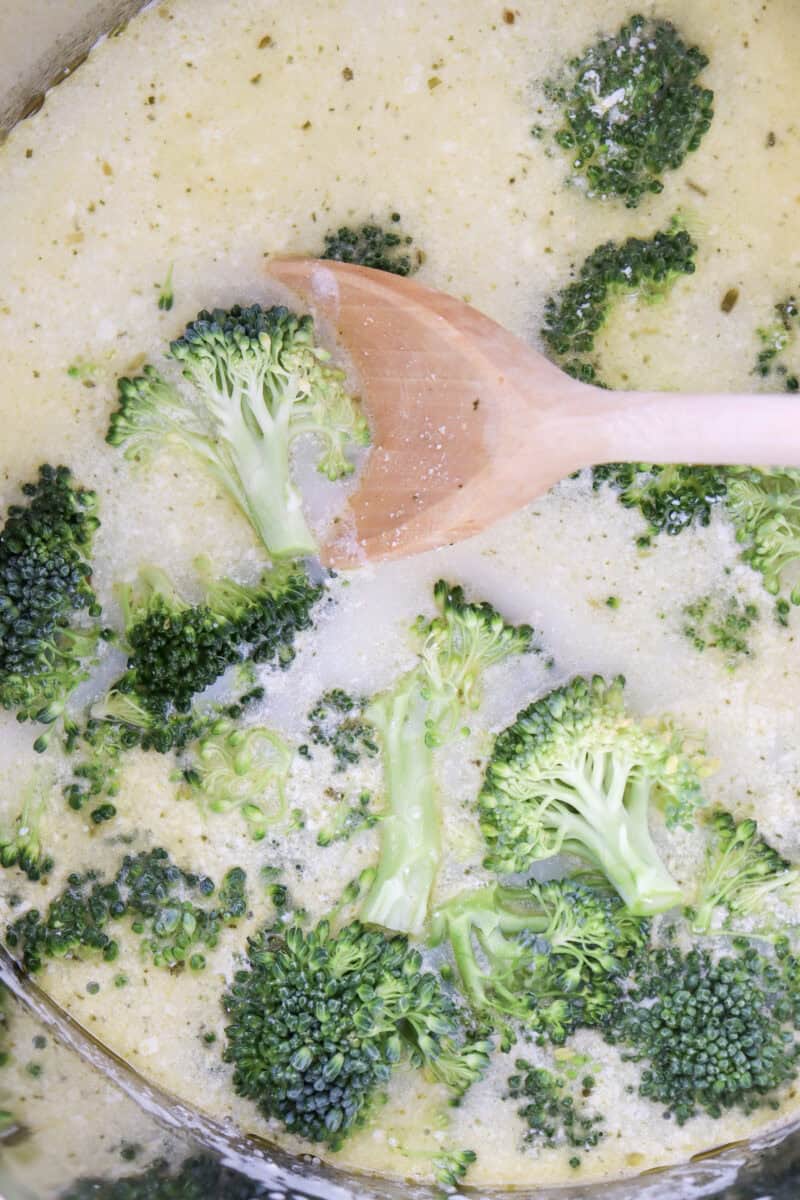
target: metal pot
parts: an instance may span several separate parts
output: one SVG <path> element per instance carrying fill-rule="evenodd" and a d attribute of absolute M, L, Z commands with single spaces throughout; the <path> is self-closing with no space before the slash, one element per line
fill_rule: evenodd
<path fill-rule="evenodd" d="M 96 1175 L 95 1159 L 100 1141 L 115 1136 L 124 1140 L 126 1114 L 135 1114 L 137 1131 L 149 1129 L 157 1149 L 137 1162 L 136 1170 L 146 1171 L 158 1156 L 173 1170 L 193 1158 L 199 1195 L 206 1200 L 290 1200 L 317 1197 L 327 1200 L 372 1196 L 387 1200 L 427 1200 L 440 1194 L 416 1185 L 341 1172 L 314 1159 L 295 1159 L 275 1147 L 241 1137 L 153 1087 L 106 1050 L 21 974 L 0 946 L 0 981 L 11 991 L 13 1006 L 61 1048 L 60 1053 L 82 1062 L 73 1068 L 100 1082 L 94 1113 L 87 1108 L 83 1138 L 70 1164 L 54 1164 L 62 1183 L 55 1190 L 69 1197 L 73 1179 Z M 0 138 L 15 124 L 39 110 L 49 89 L 78 69 L 97 39 L 114 32 L 144 5 L 143 0 L 28 0 L 24 6 L 0 5 Z M 533 1200 L 699 1200 L 708 1196 L 723 1200 L 796 1200 L 800 1192 L 800 1122 L 769 1136 L 711 1151 L 689 1164 L 647 1172 L 619 1182 L 512 1193 Z M 25 1129 L 13 1129 L 6 1140 L 0 1137 L 0 1200 L 40 1200 L 35 1163 L 14 1152 L 14 1140 L 24 1138 Z M 25 1119 L 36 1126 L 36 1101 L 31 1098 Z M 109 1111 L 116 1112 L 116 1125 L 109 1129 Z M 495 1200 L 511 1194 L 495 1192 Z"/>

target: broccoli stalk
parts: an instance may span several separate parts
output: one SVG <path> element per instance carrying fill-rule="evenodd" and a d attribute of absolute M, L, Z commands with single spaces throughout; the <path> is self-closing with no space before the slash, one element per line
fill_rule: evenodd
<path fill-rule="evenodd" d="M 663 801 L 667 825 L 687 824 L 702 798 L 699 779 L 702 754 L 686 755 L 679 734 L 666 722 L 651 725 L 635 723 L 625 709 L 622 676 L 609 683 L 597 676 L 590 680 L 579 677 L 529 705 L 497 739 L 479 800 L 482 829 L 490 850 L 487 866 L 501 872 L 525 872 L 534 861 L 564 852 L 578 855 L 604 874 L 634 914 L 647 915 L 666 910 L 680 901 L 681 891 L 661 860 L 649 830 L 648 814 L 652 801 Z"/>
<path fill-rule="evenodd" d="M 419 617 L 414 630 L 422 640 L 419 664 L 386 693 L 376 698 L 365 712 L 365 718 L 374 724 L 383 744 L 386 802 L 381 824 L 381 851 L 375 879 L 360 911 L 363 921 L 407 933 L 419 933 L 424 925 L 440 858 L 440 828 L 434 776 L 434 748 L 453 735 L 462 715 L 480 704 L 483 671 L 509 656 L 530 650 L 533 632 L 528 626 L 512 627 L 487 603 L 467 603 L 462 589 L 439 580 L 433 589 L 438 615 L 430 621 Z"/>
<path fill-rule="evenodd" d="M 719 907 L 724 907 L 731 917 L 745 917 L 758 912 L 768 896 L 778 894 L 797 884 L 800 874 L 759 836 L 757 823 L 750 818 L 737 823 L 729 813 L 720 810 L 711 815 L 709 822 L 715 838 L 707 853 L 706 868 L 695 903 L 689 911 L 695 933 L 705 933 L 711 928 L 714 912 Z"/>
<path fill-rule="evenodd" d="M 124 446 L 126 458 L 146 458 L 166 444 L 179 444 L 198 456 L 247 517 L 259 537 L 273 557 L 296 557 L 316 552 L 316 543 L 304 516 L 301 497 L 291 480 L 290 455 L 295 439 L 309 433 L 321 439 L 323 450 L 317 468 L 330 480 L 340 479 L 354 470 L 345 453 L 346 446 L 368 444 L 368 428 L 344 387 L 344 373 L 329 364 L 329 354 L 315 343 L 312 318 L 298 316 L 281 307 L 266 309 L 256 306 L 202 312 L 170 346 L 170 357 L 180 364 L 188 387 L 181 390 L 150 365 L 136 378 L 119 380 L 119 408 L 112 415 L 107 439 L 113 446 Z"/>
<path fill-rule="evenodd" d="M 483 1017 L 502 1024 L 507 1018 L 546 1035 L 559 1044 L 577 1024 L 593 1024 L 610 1010 L 620 991 L 616 979 L 624 972 L 627 958 L 645 941 L 646 922 L 627 913 L 619 899 L 575 880 L 559 880 L 541 884 L 534 881 L 518 888 L 495 884 L 456 896 L 434 912 L 431 937 L 434 946 L 448 938 L 469 1003 Z"/>

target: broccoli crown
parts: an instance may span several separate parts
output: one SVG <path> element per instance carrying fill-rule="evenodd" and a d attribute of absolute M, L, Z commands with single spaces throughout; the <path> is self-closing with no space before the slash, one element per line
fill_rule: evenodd
<path fill-rule="evenodd" d="M 181 797 L 194 799 L 203 810 L 214 813 L 225 813 L 238 809 L 255 841 L 263 839 L 270 827 L 280 822 L 286 816 L 286 785 L 293 758 L 293 750 L 283 738 L 272 730 L 262 727 L 239 728 L 228 719 L 220 718 L 197 740 L 191 759 L 183 766 Z"/>
<path fill-rule="evenodd" d="M 527 1126 L 524 1139 L 527 1143 L 552 1148 L 563 1145 L 573 1148 L 587 1150 L 597 1145 L 604 1135 L 602 1115 L 589 1115 L 575 1102 L 565 1078 L 544 1068 L 538 1067 L 523 1059 L 516 1059 L 515 1073 L 509 1076 L 507 1098 L 524 1102 L 517 1112 Z M 582 1094 L 591 1093 L 594 1083 L 592 1076 L 585 1076 L 582 1082 Z M 570 1164 L 577 1167 L 581 1161 L 572 1159 Z"/>
<path fill-rule="evenodd" d="M 155 965 L 173 968 L 187 964 L 196 971 L 206 964 L 197 947 L 215 947 L 222 927 L 235 924 L 246 912 L 245 873 L 241 868 L 232 868 L 225 876 L 214 905 L 204 908 L 195 903 L 192 897 L 210 898 L 216 889 L 210 878 L 183 871 L 174 864 L 166 850 L 159 848 L 124 857 L 113 880 L 105 884 L 95 871 L 69 875 L 67 888 L 49 903 L 46 916 L 31 908 L 7 928 L 7 945 L 20 950 L 26 970 L 37 972 L 48 958 L 83 957 L 85 953 L 100 952 L 106 961 L 114 961 L 120 949 L 107 927 L 127 917 L 132 931 L 141 938 L 141 953 L 150 955 Z"/>
<path fill-rule="evenodd" d="M 799 1027 L 797 961 L 787 953 L 783 961 L 767 959 L 752 948 L 738 947 L 736 953 L 716 960 L 707 952 L 695 949 L 684 955 L 675 946 L 651 951 L 640 958 L 628 981 L 627 990 L 608 1025 L 607 1039 L 625 1046 L 624 1057 L 647 1064 L 641 1076 L 640 1094 L 658 1103 L 681 1125 L 700 1110 L 719 1118 L 725 1109 L 740 1108 L 747 1113 L 772 1100 L 775 1089 L 796 1077 L 800 1047 L 792 1032 Z"/>
<path fill-rule="evenodd" d="M 635 914 L 644 915 L 664 910 L 678 902 L 681 893 L 660 860 L 648 828 L 648 813 L 651 797 L 662 802 L 668 826 L 690 825 L 693 811 L 702 800 L 699 773 L 703 760 L 701 753 L 685 753 L 680 736 L 667 721 L 633 721 L 624 704 L 622 676 L 608 682 L 597 675 L 591 679 L 577 677 L 528 706 L 496 740 L 479 799 L 481 826 L 489 847 L 488 867 L 503 872 L 526 871 L 533 861 L 563 852 L 574 853 L 602 872 Z"/>
<path fill-rule="evenodd" d="M 381 852 L 374 881 L 360 912 L 365 921 L 406 933 L 422 931 L 440 858 L 439 818 L 434 777 L 433 749 L 455 733 L 464 711 L 476 708 L 480 701 L 482 672 L 505 658 L 532 649 L 532 631 L 528 626 L 510 627 L 488 603 L 467 603 L 462 589 L 440 580 L 434 586 L 434 599 L 439 613 L 431 619 L 419 617 L 414 627 L 421 644 L 418 665 L 400 679 L 392 689 L 374 699 L 364 715 L 379 733 L 383 751 L 386 803 L 381 820 Z"/>
<path fill-rule="evenodd" d="M 800 471 L 791 469 L 728 468 L 727 511 L 734 523 L 738 540 L 743 546 L 742 559 L 762 575 L 764 587 L 772 595 L 777 595 L 788 588 L 792 604 L 800 604 L 800 584 L 786 582 L 800 558 Z"/>
<path fill-rule="evenodd" d="M 757 333 L 761 346 L 753 372 L 764 379 L 774 374 L 781 378 L 785 391 L 796 392 L 800 387 L 800 380 L 796 371 L 790 369 L 785 360 L 788 352 L 795 343 L 800 322 L 800 309 L 795 298 L 791 296 L 774 306 L 774 316 L 769 325 L 759 328 Z"/>
<path fill-rule="evenodd" d="M 290 450 L 296 437 L 313 433 L 323 444 L 317 468 L 332 481 L 347 475 L 354 469 L 345 452 L 349 445 L 366 445 L 370 439 L 367 425 L 344 386 L 344 372 L 330 365 L 328 353 L 315 344 L 313 321 L 309 316 L 297 316 L 285 307 L 235 306 L 229 310 L 202 311 L 170 347 L 170 357 L 180 364 L 187 387 L 180 389 L 150 365 L 136 378 L 119 380 L 119 408 L 112 414 L 107 439 L 113 446 L 124 446 L 127 458 L 145 459 L 168 443 L 180 444 L 200 459 L 243 511 L 272 556 L 289 558 L 316 552 L 316 544 L 303 515 L 301 498 L 290 478 Z"/>
<path fill-rule="evenodd" d="M 334 759 L 334 769 L 340 772 L 360 762 L 363 757 L 373 757 L 379 753 L 374 728 L 363 716 L 366 700 L 355 697 L 338 687 L 322 694 L 307 716 L 309 738 L 312 743 L 329 747 Z"/>
<path fill-rule="evenodd" d="M 521 887 L 488 886 L 457 896 L 433 913 L 432 941 L 449 940 L 468 1000 L 478 1013 L 501 1026 L 506 1043 L 513 1041 L 513 1032 L 504 1026 L 506 1018 L 532 1029 L 560 1044 L 577 1025 L 596 1024 L 609 1010 L 619 991 L 618 981 L 631 954 L 643 946 L 647 931 L 647 922 L 630 915 L 615 895 L 591 888 L 580 881 L 566 879 L 541 884 L 533 880 Z"/>
<path fill-rule="evenodd" d="M 264 573 L 257 583 L 245 586 L 227 578 L 206 581 L 206 600 L 191 606 L 180 598 L 165 573 L 154 567 L 141 568 L 137 582 L 118 589 L 125 619 L 125 640 L 129 653 L 127 673 L 116 687 L 125 694 L 132 693 L 152 717 L 163 719 L 173 712 L 188 713 L 195 696 L 213 683 L 230 665 L 247 660 L 263 663 L 273 661 L 284 667 L 292 660 L 295 634 L 311 625 L 310 612 L 323 591 L 298 567 L 279 567 Z"/>
<path fill-rule="evenodd" d="M 321 256 L 324 259 L 333 260 L 381 270 L 401 276 L 408 276 L 416 271 L 421 261 L 420 254 L 413 259 L 407 251 L 414 239 L 401 233 L 398 229 L 394 230 L 372 223 L 368 223 L 358 227 L 342 227 L 325 235 L 325 248 Z M 392 213 L 390 221 L 398 227 L 400 220 L 400 213 Z"/>
<path fill-rule="evenodd" d="M 592 357 L 598 332 L 606 323 L 618 295 L 635 293 L 649 303 L 663 298 L 679 277 L 694 273 L 697 247 L 688 232 L 676 226 L 666 231 L 659 231 L 648 239 L 631 237 L 622 243 L 608 242 L 597 247 L 582 264 L 574 281 L 546 301 L 541 335 L 547 352 L 568 373 L 586 382 L 599 383 L 596 360 Z"/>
<path fill-rule="evenodd" d="M 697 150 L 713 119 L 713 93 L 695 82 L 709 61 L 699 48 L 687 46 L 672 23 L 648 20 L 636 14 L 613 35 L 604 37 L 569 63 L 561 80 L 548 82 L 545 89 L 549 98 L 562 109 L 562 124 L 555 134 L 555 141 L 572 156 L 572 171 L 584 180 L 589 197 L 623 197 L 627 207 L 636 207 L 644 195 L 663 191 L 662 175 L 680 167 L 688 153 Z"/>
<path fill-rule="evenodd" d="M 731 918 L 742 918 L 758 913 L 767 897 L 797 885 L 800 874 L 759 835 L 757 823 L 750 818 L 737 823 L 730 813 L 719 809 L 711 815 L 708 822 L 712 831 L 712 843 L 707 853 L 705 872 L 694 905 L 690 911 L 695 932 L 707 932 L 711 926 L 715 909 L 723 906 Z"/>
<path fill-rule="evenodd" d="M 0 829 L 0 866 L 7 868 L 16 866 L 27 875 L 32 882 L 36 882 L 52 870 L 53 860 L 44 850 L 41 843 L 40 828 L 52 787 L 52 780 L 38 772 L 24 787 L 21 809 L 10 831 Z"/>
<path fill-rule="evenodd" d="M 750 602 L 743 602 L 734 594 L 718 596 L 707 594 L 686 605 L 683 610 L 684 621 L 683 634 L 699 652 L 712 650 L 721 656 L 728 670 L 734 670 L 742 659 L 751 655 L 749 635 L 759 616 L 758 606 Z"/>
<path fill-rule="evenodd" d="M 606 482 L 617 492 L 620 503 L 627 508 L 638 508 L 647 523 L 647 531 L 637 538 L 637 544 L 643 548 L 650 545 L 654 536 L 662 532 L 674 536 L 693 526 L 708 526 L 714 507 L 725 500 L 728 492 L 728 469 L 714 466 L 630 464 L 606 464 L 593 468 L 593 486 L 597 490 Z"/>
<path fill-rule="evenodd" d="M 439 579 L 434 586 L 434 601 L 439 613 L 431 620 L 420 615 L 414 627 L 421 640 L 420 663 L 421 691 L 430 708 L 426 720 L 427 736 L 434 746 L 451 733 L 461 714 L 480 705 L 483 671 L 513 655 L 525 653 L 532 649 L 533 631 L 529 625 L 512 626 L 487 602 L 467 602 L 463 588 Z"/>
<path fill-rule="evenodd" d="M 265 1116 L 279 1119 L 288 1130 L 308 1139 L 338 1147 L 349 1132 L 364 1121 L 379 1088 L 387 1082 L 396 1063 L 404 1056 L 415 1066 L 424 1067 L 458 1095 L 483 1073 L 488 1061 L 486 1042 L 464 1042 L 455 1009 L 434 975 L 423 971 L 421 958 L 404 937 L 391 938 L 353 922 L 335 935 L 325 920 L 307 933 L 295 925 L 278 934 L 268 929 L 249 941 L 249 969 L 238 972 L 224 1004 L 231 1018 L 224 1059 L 233 1064 L 236 1092 L 254 1101 Z"/>
<path fill-rule="evenodd" d="M 177 1169 L 165 1159 L 156 1160 L 145 1171 L 115 1179 L 106 1179 L 91 1177 L 82 1178 L 71 1184 L 59 1196 L 59 1200 L 257 1200 L 268 1195 L 272 1185 L 258 1183 L 232 1168 L 222 1165 L 218 1159 L 204 1154 L 187 1157 Z"/>
<path fill-rule="evenodd" d="M 67 697 L 87 675 L 83 662 L 95 652 L 100 632 L 96 624 L 90 627 L 74 625 L 74 615 L 84 609 L 93 618 L 101 612 L 91 585 L 91 547 L 98 524 L 95 494 L 74 485 L 68 467 L 40 466 L 38 481 L 23 486 L 24 503 L 10 506 L 0 537 L 0 706 L 16 710 L 20 718 L 52 723 L 62 712 Z"/>

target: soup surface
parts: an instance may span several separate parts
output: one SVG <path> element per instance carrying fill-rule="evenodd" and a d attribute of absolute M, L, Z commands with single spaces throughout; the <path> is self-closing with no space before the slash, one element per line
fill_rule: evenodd
<path fill-rule="evenodd" d="M 541 83 L 561 62 L 631 15 L 625 0 L 526 0 L 513 10 L 485 0 L 295 2 L 172 0 L 150 7 L 92 55 L 2 147 L 0 181 L 0 499 L 4 510 L 42 462 L 65 462 L 100 498 L 94 583 L 112 621 L 119 621 L 111 586 L 148 561 L 164 566 L 191 593 L 195 556 L 208 554 L 216 571 L 252 579 L 264 557 L 247 522 L 194 461 L 169 452 L 137 470 L 103 442 L 118 377 L 157 357 L 200 308 L 269 300 L 263 261 L 274 252 L 320 253 L 327 231 L 396 213 L 424 259 L 418 278 L 467 300 L 536 345 L 545 299 L 601 241 L 653 233 L 679 212 L 698 244 L 697 268 L 657 307 L 626 296 L 600 337 L 602 376 L 610 386 L 698 391 L 751 389 L 758 328 L 797 285 L 800 266 L 800 127 L 795 113 L 800 12 L 794 0 L 668 0 L 639 7 L 672 20 L 710 56 L 704 78 L 715 93 L 715 119 L 700 148 L 636 209 L 592 200 L 565 184 L 565 157 L 530 131 L 544 102 Z M 536 630 L 546 653 L 493 669 L 465 735 L 436 754 L 445 858 L 436 886 L 437 902 L 486 877 L 475 801 L 492 738 L 527 701 L 577 673 L 625 674 L 630 707 L 643 716 L 668 712 L 704 738 L 718 769 L 704 784 L 709 803 L 758 820 L 763 835 L 788 859 L 799 859 L 800 701 L 796 616 L 781 626 L 759 576 L 741 561 L 731 523 L 715 511 L 709 524 L 637 549 L 643 518 L 583 475 L 470 542 L 414 559 L 338 576 L 316 630 L 300 636 L 292 665 L 267 677 L 267 694 L 252 715 L 298 744 L 307 739 L 306 713 L 328 687 L 373 695 L 414 663 L 411 621 L 432 610 L 431 585 L 442 576 Z M 42 831 L 56 865 L 43 886 L 8 870 L 0 881 L 2 924 L 22 905 L 42 906 L 75 870 L 114 871 L 123 847 L 165 846 L 179 864 L 217 879 L 236 864 L 250 879 L 248 917 L 208 952 L 205 970 L 173 973 L 153 966 L 123 937 L 118 962 L 50 960 L 37 979 L 54 998 L 142 1074 L 202 1109 L 292 1149 L 309 1149 L 233 1093 L 220 997 L 271 906 L 260 871 L 279 868 L 295 902 L 317 920 L 334 905 L 344 885 L 376 860 L 380 826 L 324 848 L 316 840 L 332 819 L 336 791 L 381 793 L 380 764 L 371 759 L 342 777 L 324 748 L 294 760 L 288 803 L 302 812 L 302 826 L 255 842 L 235 815 L 205 813 L 177 795 L 167 759 L 135 751 L 125 765 L 114 821 L 95 825 L 60 798 L 67 767 L 55 747 L 48 755 L 60 773 Z M 525 1058 L 594 1076 L 590 1107 L 606 1115 L 605 1137 L 572 1168 L 570 1147 L 527 1145 L 516 1104 L 504 1098 L 515 1054 L 495 1053 L 488 1073 L 455 1109 L 412 1069 L 398 1069 L 373 1119 L 330 1158 L 340 1166 L 424 1179 L 437 1146 L 473 1147 L 479 1152 L 469 1180 L 480 1186 L 604 1179 L 672 1163 L 793 1117 L 799 1101 L 793 1084 L 778 1093 L 779 1107 L 676 1123 L 637 1093 L 641 1068 L 585 1028 L 562 1050 L 525 1044 Z M 759 607 L 748 654 L 735 667 L 686 638 L 683 606 L 722 588 Z M 21 781 L 33 771 L 35 729 L 0 713 L 0 817 L 13 819 Z M 689 894 L 702 867 L 705 835 L 653 828 L 665 862 Z M 40 1194 L 58 1195 L 71 1125 L 52 1112 Z M 321 525 L 342 497 L 333 487 L 312 498 Z M 172 269 L 173 309 L 158 309 L 159 287 Z M 731 288 L 739 299 L 729 313 L 720 304 Z M 84 688 L 84 701 L 101 692 L 104 680 Z"/>

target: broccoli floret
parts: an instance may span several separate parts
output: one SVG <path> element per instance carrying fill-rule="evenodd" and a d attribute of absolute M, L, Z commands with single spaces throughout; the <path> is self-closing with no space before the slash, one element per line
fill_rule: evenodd
<path fill-rule="evenodd" d="M 115 1179 L 87 1177 L 72 1183 L 59 1196 L 59 1200 L 259 1200 L 274 1191 L 274 1185 L 258 1182 L 228 1166 L 223 1165 L 218 1157 L 207 1155 L 196 1155 L 184 1160 L 178 1167 L 164 1159 L 159 1159 L 142 1172 Z"/>
<path fill-rule="evenodd" d="M 38 972 L 46 959 L 80 957 L 99 951 L 106 961 L 115 961 L 120 947 L 109 931 L 109 927 L 127 917 L 132 931 L 141 938 L 141 953 L 150 955 L 155 965 L 176 968 L 185 964 L 198 971 L 206 965 L 199 947 L 214 948 L 223 927 L 236 924 L 246 911 L 245 874 L 241 868 L 232 868 L 225 876 L 214 906 L 201 908 L 192 897 L 210 898 L 216 889 L 210 878 L 181 870 L 171 860 L 167 850 L 160 848 L 124 857 L 112 881 L 107 883 L 94 871 L 69 875 L 67 888 L 50 902 L 46 915 L 31 908 L 7 927 L 7 943 L 12 950 L 19 950 L 26 970 Z"/>
<path fill-rule="evenodd" d="M 179 797 L 193 799 L 203 810 L 214 813 L 226 813 L 237 809 L 246 823 L 251 837 L 255 840 L 263 840 L 269 828 L 281 822 L 286 816 L 286 785 L 294 755 L 292 747 L 278 733 L 263 727 L 239 728 L 228 719 L 220 718 L 193 746 L 192 756 L 183 766 Z"/>
<path fill-rule="evenodd" d="M 101 612 L 91 585 L 91 549 L 98 524 L 96 494 L 74 485 L 68 467 L 40 466 L 38 481 L 22 486 L 24 503 L 10 506 L 0 537 L 0 706 L 16 711 L 18 718 L 51 724 L 61 717 L 68 697 L 88 675 L 87 664 L 95 654 L 102 632 L 96 620 Z M 91 624 L 77 622 L 81 612 L 93 619 Z M 46 735 L 37 742 L 37 749 L 45 749 Z"/>
<path fill-rule="evenodd" d="M 648 304 L 662 299 L 680 277 L 694 273 L 697 247 L 688 232 L 676 226 L 666 231 L 660 231 L 647 240 L 632 237 L 621 243 L 607 242 L 595 249 L 582 264 L 574 281 L 546 301 L 541 334 L 546 352 L 569 374 L 586 382 L 599 383 L 596 358 L 593 354 L 598 333 L 607 321 L 616 300 L 622 294 L 635 294 Z"/>
<path fill-rule="evenodd" d="M 529 626 L 512 627 L 487 603 L 467 603 L 463 590 L 440 580 L 434 586 L 434 598 L 439 614 L 432 619 L 420 617 L 414 627 L 420 642 L 419 665 L 401 678 L 393 688 L 374 699 L 363 715 L 377 729 L 383 752 L 386 801 L 381 823 L 381 849 L 375 880 L 363 904 L 361 915 L 366 922 L 407 933 L 418 933 L 423 928 L 440 857 L 440 831 L 434 779 L 434 748 L 453 735 L 464 715 L 480 704 L 482 672 L 507 657 L 531 650 L 533 633 Z"/>
<path fill-rule="evenodd" d="M 674 947 L 656 949 L 639 958 L 607 1032 L 608 1041 L 624 1045 L 623 1057 L 646 1064 L 639 1087 L 640 1094 L 662 1105 L 681 1125 L 701 1110 L 716 1118 L 732 1107 L 750 1112 L 765 1103 L 772 1104 L 775 1089 L 796 1077 L 800 1047 L 792 1033 L 800 1024 L 797 1005 L 796 960 L 787 954 L 783 963 L 766 958 L 753 949 L 739 946 L 734 954 L 715 960 L 709 953 L 695 949 L 686 954 Z"/>
<path fill-rule="evenodd" d="M 119 408 L 112 414 L 107 440 L 113 446 L 124 446 L 126 458 L 144 459 L 168 445 L 184 446 L 201 460 L 246 515 L 257 534 L 273 557 L 296 557 L 316 552 L 316 543 L 304 517 L 300 495 L 291 480 L 290 455 L 293 442 L 303 434 L 314 434 L 324 447 L 317 467 L 332 481 L 350 474 L 354 468 L 344 453 L 348 446 L 368 444 L 368 427 L 344 386 L 344 372 L 330 365 L 330 355 L 315 343 L 312 317 L 295 315 L 284 307 L 236 306 L 229 310 L 202 311 L 170 347 L 169 354 L 181 367 L 186 385 L 178 387 L 150 365 L 138 377 L 119 380 Z"/>
<path fill-rule="evenodd" d="M 546 95 L 562 110 L 562 124 L 554 135 L 557 144 L 570 153 L 572 171 L 593 198 L 623 197 L 628 208 L 636 207 L 644 195 L 663 191 L 663 174 L 679 168 L 688 154 L 697 150 L 713 119 L 713 93 L 695 82 L 709 61 L 697 46 L 688 47 L 671 22 L 648 20 L 636 14 L 613 35 L 604 37 L 568 63 L 561 79 L 545 84 Z"/>
<path fill-rule="evenodd" d="M 647 915 L 665 910 L 680 902 L 681 892 L 661 861 L 649 831 L 649 811 L 652 801 L 663 805 L 667 826 L 690 825 L 694 808 L 702 802 L 700 777 L 704 756 L 699 752 L 685 752 L 682 738 L 667 721 L 636 722 L 625 708 L 622 676 L 608 682 L 599 676 L 589 679 L 577 677 L 529 705 L 497 739 L 479 799 L 481 826 L 489 847 L 487 866 L 501 872 L 526 872 L 534 861 L 564 852 L 578 855 L 604 874 L 634 914 Z"/>
<path fill-rule="evenodd" d="M 307 933 L 295 925 L 278 934 L 268 930 L 249 941 L 249 968 L 236 973 L 234 985 L 223 1001 L 231 1019 L 224 1058 L 233 1064 L 236 1093 L 253 1100 L 267 1118 L 277 1118 L 292 1133 L 337 1148 L 352 1129 L 362 1124 L 401 1057 L 424 1069 L 458 1096 L 483 1074 L 488 1061 L 488 1044 L 464 1040 L 456 1010 L 434 975 L 423 971 L 421 957 L 402 936 L 392 938 L 354 922 L 335 934 L 325 920 Z"/>
<path fill-rule="evenodd" d="M 759 616 L 758 606 L 750 602 L 742 602 L 735 594 L 719 595 L 706 594 L 683 607 L 683 634 L 698 651 L 715 650 L 723 660 L 728 670 L 734 670 L 743 658 L 751 656 L 749 634 Z"/>
<path fill-rule="evenodd" d="M 674 536 L 693 526 L 708 526 L 714 507 L 725 501 L 728 490 L 728 469 L 714 466 L 631 464 L 606 464 L 593 468 L 592 477 L 595 491 L 607 482 L 617 493 L 620 503 L 626 508 L 639 508 L 648 526 L 647 531 L 637 537 L 637 543 L 641 549 L 649 546 L 654 536 L 661 533 Z"/>
<path fill-rule="evenodd" d="M 800 873 L 760 837 L 755 820 L 747 819 L 737 823 L 730 813 L 720 810 L 711 815 L 708 822 L 714 837 L 707 853 L 705 871 L 694 906 L 689 910 L 694 931 L 700 933 L 706 932 L 711 928 L 714 912 L 719 907 L 726 908 L 730 918 L 743 918 L 759 912 L 767 896 L 780 893 L 797 885 Z"/>
<path fill-rule="evenodd" d="M 565 1145 L 571 1148 L 587 1150 L 597 1145 L 604 1135 L 604 1117 L 598 1114 L 588 1115 L 576 1101 L 565 1078 L 541 1067 L 537 1067 L 522 1058 L 515 1061 L 515 1073 L 508 1077 L 508 1092 L 505 1098 L 524 1101 L 518 1112 L 526 1126 L 525 1141 L 528 1144 L 552 1148 Z M 581 1091 L 590 1093 L 595 1083 L 591 1076 L 585 1076 Z M 580 1166 L 580 1159 L 572 1158 L 569 1165 Z"/>
<path fill-rule="evenodd" d="M 320 831 L 317 837 L 317 845 L 325 847 L 339 842 L 348 840 L 361 831 L 373 828 L 383 817 L 382 813 L 374 811 L 371 806 L 372 796 L 369 791 L 360 792 L 357 803 L 348 805 L 342 793 L 334 793 L 334 798 L 337 802 L 337 807 L 333 821 L 328 827 Z"/>
<path fill-rule="evenodd" d="M 800 323 L 800 309 L 794 297 L 790 297 L 774 306 L 774 317 L 770 324 L 756 330 L 761 345 L 760 349 L 753 372 L 764 379 L 774 374 L 780 378 L 786 391 L 797 392 L 800 387 L 800 380 L 796 371 L 790 369 L 785 360 L 786 353 L 795 344 Z"/>
<path fill-rule="evenodd" d="M 760 470 L 753 468 L 730 468 L 728 472 L 727 510 L 735 526 L 737 539 L 743 546 L 742 559 L 763 577 L 763 584 L 768 593 L 776 596 L 788 588 L 791 604 L 800 604 L 800 583 L 789 584 L 787 577 L 800 559 L 800 471 L 791 469 Z"/>
<path fill-rule="evenodd" d="M 478 1015 L 500 1025 L 506 1044 L 513 1040 L 513 1032 L 505 1027 L 509 1019 L 560 1043 L 580 1024 L 595 1024 L 610 1008 L 619 992 L 618 977 L 625 971 L 627 958 L 644 944 L 647 931 L 646 922 L 629 914 L 616 896 L 598 891 L 576 880 L 558 880 L 542 884 L 532 881 L 521 887 L 487 886 L 455 897 L 434 913 L 431 938 L 434 944 L 449 939 L 467 998 Z"/>
<path fill-rule="evenodd" d="M 320 257 L 325 259 L 354 264 L 384 271 L 402 276 L 414 274 L 423 258 L 419 252 L 412 258 L 408 251 L 413 239 L 399 231 L 385 228 L 373 223 L 368 223 L 358 227 L 342 227 L 325 235 L 325 248 Z M 399 213 L 391 213 L 390 222 L 398 228 L 401 217 Z"/>
<path fill-rule="evenodd" d="M 372 757 L 379 753 L 372 725 L 362 717 L 367 701 L 351 695 L 339 687 L 324 692 L 308 714 L 308 735 L 312 743 L 329 747 L 334 759 L 334 769 L 340 772 L 361 761 L 363 756 Z"/>
<path fill-rule="evenodd" d="M 195 606 L 182 599 L 164 572 L 154 567 L 141 568 L 137 581 L 118 589 L 125 624 L 124 643 L 129 655 L 125 674 L 115 682 L 104 698 L 93 705 L 88 722 L 69 728 L 65 748 L 83 753 L 66 793 L 71 806 L 80 809 L 89 795 L 115 794 L 123 752 L 136 746 L 162 753 L 186 747 L 192 741 L 211 734 L 220 716 L 237 717 L 243 706 L 264 696 L 259 686 L 242 693 L 235 704 L 203 713 L 192 707 L 195 698 L 231 666 L 244 662 L 272 663 L 283 668 L 293 660 L 295 634 L 311 626 L 311 611 L 323 591 L 295 564 L 283 564 L 264 573 L 256 584 L 244 585 L 227 578 L 213 580 L 205 560 L 198 560 L 206 598 Z"/>
<path fill-rule="evenodd" d="M 6 868 L 17 866 L 33 883 L 52 871 L 53 859 L 43 849 L 40 836 L 40 828 L 52 789 L 52 779 L 40 771 L 22 789 L 22 807 L 11 829 L 7 831 L 0 829 L 0 865 Z"/>

